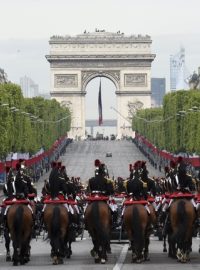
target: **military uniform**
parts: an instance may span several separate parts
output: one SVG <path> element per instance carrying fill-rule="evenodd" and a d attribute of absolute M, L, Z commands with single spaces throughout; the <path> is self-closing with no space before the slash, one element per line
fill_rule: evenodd
<path fill-rule="evenodd" d="M 20 163 L 17 163 L 16 166 L 16 172 L 17 170 L 15 181 L 16 197 L 23 198 L 27 198 L 28 194 L 28 188 L 27 183 L 24 178 L 24 174 L 22 168 L 21 170 L 21 166 Z"/>
<path fill-rule="evenodd" d="M 4 185 L 3 190 L 4 194 L 7 199 L 12 199 L 15 195 L 16 192 L 15 187 L 15 182 L 14 184 L 15 178 L 12 168 L 8 166 L 6 166 L 6 184 Z"/>
<path fill-rule="evenodd" d="M 187 173 L 187 167 L 182 157 L 178 157 L 177 164 L 177 173 L 179 184 L 180 190 L 184 192 L 185 190 L 190 191 L 195 191 L 195 186 L 192 180 L 192 176 Z"/>

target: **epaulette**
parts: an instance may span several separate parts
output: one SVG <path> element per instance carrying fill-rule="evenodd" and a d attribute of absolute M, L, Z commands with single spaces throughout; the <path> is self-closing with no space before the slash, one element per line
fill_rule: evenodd
<path fill-rule="evenodd" d="M 143 188 L 147 188 L 147 183 L 141 180 L 140 181 L 142 182 L 143 186 Z"/>
<path fill-rule="evenodd" d="M 193 184 L 197 184 L 197 183 L 196 179 L 192 178 L 192 180 Z"/>
<path fill-rule="evenodd" d="M 127 184 L 129 180 L 128 179 L 123 182 L 123 186 L 127 189 Z"/>
<path fill-rule="evenodd" d="M 108 184 L 109 183 L 113 183 L 113 180 L 108 178 L 106 178 Z"/>

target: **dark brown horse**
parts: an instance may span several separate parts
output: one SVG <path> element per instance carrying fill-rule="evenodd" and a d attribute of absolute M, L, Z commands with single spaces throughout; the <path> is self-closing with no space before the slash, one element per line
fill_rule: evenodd
<path fill-rule="evenodd" d="M 106 262 L 107 258 L 107 252 L 110 248 L 110 242 L 111 220 L 111 212 L 107 203 L 103 201 L 92 201 L 87 207 L 85 213 L 85 225 L 92 239 L 93 244 L 94 246 L 92 250 L 91 249 L 91 254 L 95 259 L 96 263 L 100 262 L 103 264 Z"/>
<path fill-rule="evenodd" d="M 18 265 L 19 263 L 22 265 L 28 262 L 30 258 L 30 242 L 32 233 L 33 221 L 33 215 L 31 210 L 27 205 L 23 204 L 12 204 L 8 210 L 7 215 L 7 224 L 13 245 L 14 252 L 13 253 L 13 265 Z"/>
<path fill-rule="evenodd" d="M 134 203 L 134 204 L 127 205 L 124 211 L 124 221 L 125 229 L 127 233 L 129 240 L 131 244 L 132 256 L 132 262 L 135 262 L 140 263 L 145 260 L 149 260 L 149 249 L 148 251 L 149 243 L 149 239 L 151 231 L 151 224 L 155 219 L 154 214 L 155 216 L 154 212 L 148 213 L 144 205 L 138 203 Z M 153 211 L 153 209 L 151 206 L 151 211 Z"/>
<path fill-rule="evenodd" d="M 69 221 L 69 217 L 68 212 L 66 208 L 63 204 L 56 204 L 50 203 L 52 204 L 47 204 L 44 211 L 44 223 L 48 233 L 48 239 L 49 237 L 52 250 L 51 248 L 51 255 L 53 260 L 53 264 L 55 265 L 59 264 L 63 264 L 63 259 L 67 254 L 68 248 L 67 243 L 68 241 L 67 236 L 68 238 Z"/>
<path fill-rule="evenodd" d="M 195 220 L 196 216 L 195 209 L 193 205 L 190 200 L 186 199 L 175 199 L 173 203 L 171 205 L 169 211 L 170 226 L 170 230 L 168 235 L 169 249 L 169 256 L 175 258 L 177 258 L 180 262 L 184 263 L 188 261 L 189 261 L 189 254 L 191 250 L 192 240 L 193 227 Z"/>

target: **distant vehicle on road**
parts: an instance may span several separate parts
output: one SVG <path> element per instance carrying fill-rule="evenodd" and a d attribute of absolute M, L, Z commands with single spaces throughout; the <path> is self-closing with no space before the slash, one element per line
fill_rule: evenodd
<path fill-rule="evenodd" d="M 106 157 L 112 157 L 112 153 L 111 152 L 107 152 L 106 155 Z"/>
<path fill-rule="evenodd" d="M 113 134 L 111 134 L 110 139 L 111 140 L 115 140 L 116 138 L 117 137 Z"/>

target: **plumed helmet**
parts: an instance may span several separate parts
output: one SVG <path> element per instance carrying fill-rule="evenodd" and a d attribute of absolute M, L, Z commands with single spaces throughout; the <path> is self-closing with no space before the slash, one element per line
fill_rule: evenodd
<path fill-rule="evenodd" d="M 16 169 L 18 172 L 21 168 L 21 165 L 22 164 L 18 163 L 16 165 Z"/>
<path fill-rule="evenodd" d="M 96 167 L 100 167 L 101 163 L 99 159 L 96 159 L 94 162 L 94 166 Z"/>
<path fill-rule="evenodd" d="M 129 164 L 129 170 L 130 172 L 134 169 L 133 168 L 132 164 Z"/>
<path fill-rule="evenodd" d="M 10 173 L 9 172 L 11 168 L 10 166 L 6 166 L 5 169 L 6 173 Z"/>
<path fill-rule="evenodd" d="M 168 173 L 170 169 L 168 166 L 165 166 L 164 170 L 166 174 L 167 173 Z"/>
<path fill-rule="evenodd" d="M 65 166 L 61 166 L 61 171 L 64 171 L 66 167 Z"/>
<path fill-rule="evenodd" d="M 183 161 L 183 157 L 181 156 L 180 155 L 177 159 L 177 163 L 181 163 Z"/>
<path fill-rule="evenodd" d="M 174 160 L 170 160 L 170 166 L 171 168 L 175 168 L 176 166 L 176 164 Z"/>
<path fill-rule="evenodd" d="M 103 165 L 101 164 L 98 170 L 99 175 L 104 175 L 105 173 L 105 169 Z"/>
<path fill-rule="evenodd" d="M 140 167 L 144 169 L 145 167 L 146 169 L 146 161 L 141 161 Z"/>
<path fill-rule="evenodd" d="M 58 168 L 61 168 L 62 164 L 62 162 L 58 162 L 57 165 Z"/>
<path fill-rule="evenodd" d="M 51 163 L 51 168 L 56 168 L 57 167 L 57 163 L 54 161 L 52 162 Z"/>
<path fill-rule="evenodd" d="M 139 165 L 140 161 L 139 160 L 135 162 L 133 166 L 133 167 L 136 171 L 139 167 Z"/>

